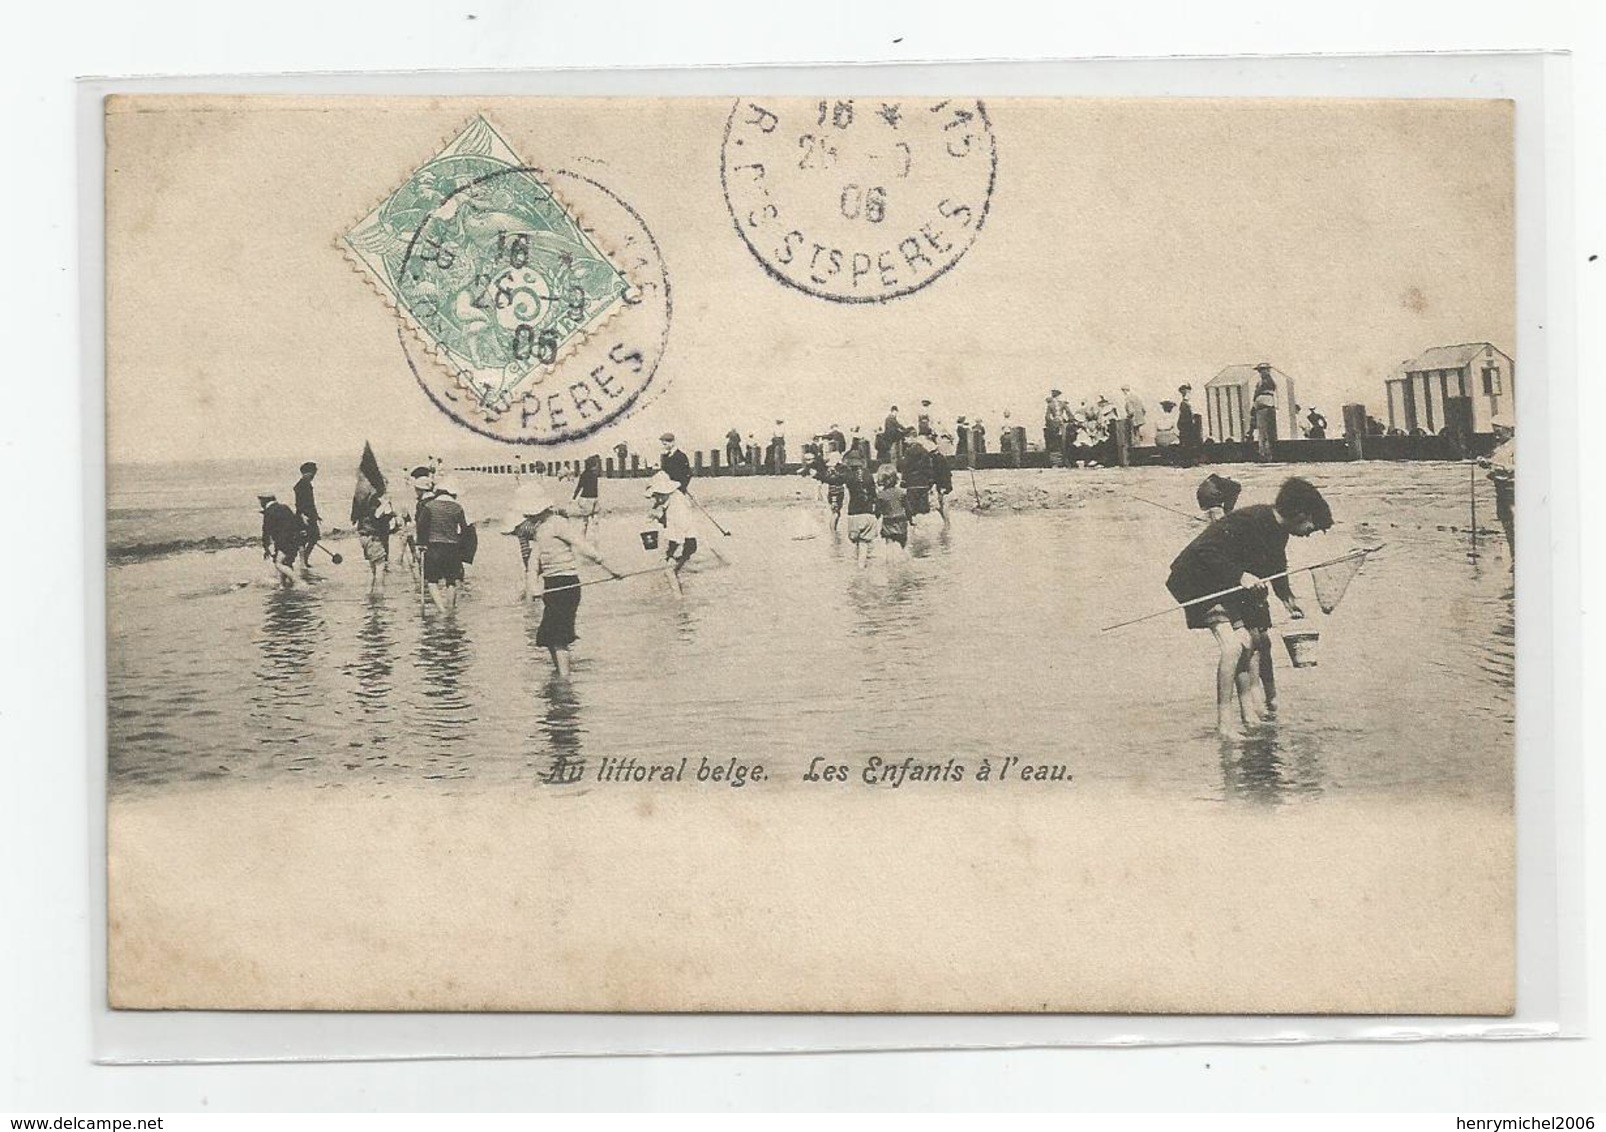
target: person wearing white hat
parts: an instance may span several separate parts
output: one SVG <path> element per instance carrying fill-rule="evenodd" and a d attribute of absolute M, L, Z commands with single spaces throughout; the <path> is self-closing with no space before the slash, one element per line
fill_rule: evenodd
<path fill-rule="evenodd" d="M 543 580 L 543 610 L 535 644 L 548 650 L 558 677 L 567 679 L 570 674 L 570 647 L 577 638 L 575 623 L 582 593 L 577 554 L 595 562 L 616 579 L 624 576 L 607 562 L 600 551 L 576 529 L 568 518 L 558 513 L 555 500 L 544 485 L 538 481 L 521 485 L 515 493 L 514 514 L 509 517 L 505 533 L 518 538 L 524 566 L 524 597 L 530 597 L 530 566 L 533 558 L 537 575 Z"/>
<path fill-rule="evenodd" d="M 423 503 L 434 493 L 434 468 L 425 464 L 413 467 L 408 474 L 408 479 L 414 493 L 413 505 L 410 509 L 405 507 L 398 513 L 401 554 L 402 560 L 416 581 L 418 574 L 420 557 L 418 541 L 416 535 L 416 513 L 421 510 Z"/>
<path fill-rule="evenodd" d="M 686 495 L 666 473 L 660 470 L 649 483 L 646 494 L 650 497 L 649 519 L 662 525 L 666 567 L 672 591 L 678 596 L 684 594 L 679 575 L 685 564 L 697 551 L 697 542 L 690 503 Z"/>

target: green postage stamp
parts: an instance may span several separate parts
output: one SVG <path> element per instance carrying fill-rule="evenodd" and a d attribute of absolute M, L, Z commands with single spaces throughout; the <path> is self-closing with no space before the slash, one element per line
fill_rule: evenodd
<path fill-rule="evenodd" d="M 407 333 L 400 335 L 407 362 L 435 403 L 460 423 L 502 439 L 536 444 L 569 441 L 593 431 L 626 410 L 640 392 L 640 366 L 621 376 L 577 364 L 590 379 L 570 387 L 557 380 L 587 340 L 621 310 L 657 296 L 667 305 L 667 283 L 656 257 L 653 239 L 630 207 L 601 186 L 577 174 L 527 167 L 485 117 L 477 117 L 341 238 L 346 252 L 393 307 L 442 372 L 408 349 Z M 597 200 L 600 212 L 617 214 L 618 255 L 604 250 L 569 199 L 570 195 Z M 621 263 L 633 258 L 646 286 L 634 285 Z M 566 200 L 553 195 L 552 182 L 565 183 Z"/>

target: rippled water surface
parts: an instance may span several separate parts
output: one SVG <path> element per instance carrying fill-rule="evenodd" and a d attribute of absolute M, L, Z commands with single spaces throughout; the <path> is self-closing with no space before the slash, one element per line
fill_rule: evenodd
<path fill-rule="evenodd" d="M 793 480 L 705 480 L 696 490 L 732 534 L 709 531 L 678 602 L 656 575 L 585 589 L 572 681 L 558 682 L 534 641 L 541 603 L 517 601 L 517 544 L 489 529 L 456 617 L 423 616 L 404 569 L 373 597 L 355 540 L 332 540 L 346 563 L 317 565 L 314 585 L 278 591 L 254 549 L 192 550 L 111 567 L 108 580 L 111 787 L 144 792 L 199 781 L 288 782 L 383 792 L 405 784 L 538 789 L 557 758 L 594 767 L 603 756 L 760 761 L 783 787 L 817 756 L 979 760 L 1011 755 L 1065 764 L 1080 788 L 1136 791 L 1202 799 L 1315 800 L 1362 792 L 1466 797 L 1509 806 L 1513 775 L 1513 605 L 1505 546 L 1486 535 L 1476 562 L 1468 556 L 1468 469 L 1454 465 L 1368 463 L 1305 468 L 1331 499 L 1339 526 L 1289 549 L 1296 565 L 1386 541 L 1330 618 L 1318 614 L 1307 578 L 1296 584 L 1321 634 L 1319 667 L 1294 671 L 1278 653 L 1283 718 L 1272 728 L 1225 746 L 1213 736 L 1214 644 L 1173 616 L 1103 635 L 1098 627 L 1165 606 L 1166 567 L 1197 526 L 1142 499 L 1189 511 L 1199 471 L 1147 469 L 961 474 L 951 529 L 917 528 L 908 560 L 855 570 L 851 548 L 831 535 L 813 488 Z M 248 490 L 216 496 L 216 470 L 187 484 L 177 472 L 122 493 L 114 473 L 108 522 L 112 547 L 250 534 L 256 522 Z M 640 481 L 604 481 L 601 545 L 622 568 L 642 568 Z M 463 502 L 472 520 L 504 514 L 512 479 L 464 476 Z M 1244 503 L 1268 501 L 1287 468 L 1228 468 L 1245 483 Z M 1479 524 L 1494 527 L 1492 499 L 1480 480 Z"/>

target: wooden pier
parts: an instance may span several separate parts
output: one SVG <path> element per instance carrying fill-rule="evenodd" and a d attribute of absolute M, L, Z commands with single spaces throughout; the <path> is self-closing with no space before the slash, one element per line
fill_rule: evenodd
<path fill-rule="evenodd" d="M 1290 465 L 1369 461 L 1454 461 L 1487 456 L 1495 446 L 1493 434 L 1477 434 L 1463 440 L 1445 435 L 1351 437 L 1316 440 L 1304 439 L 1275 442 L 1270 463 Z M 1107 467 L 1121 464 L 1120 455 L 1126 456 L 1125 466 L 1200 466 L 1262 462 L 1253 442 L 1207 442 L 1195 451 L 1191 460 L 1185 460 L 1179 446 L 1142 446 L 1115 452 L 1109 447 L 1074 450 L 1077 457 L 1098 460 Z M 1019 454 L 990 452 L 973 459 L 953 456 L 949 461 L 955 470 L 1039 469 L 1062 466 L 1061 454 L 1034 450 Z M 696 477 L 798 475 L 803 466 L 795 461 L 782 464 L 778 470 L 745 462 L 734 467 L 724 462 L 722 449 L 691 452 Z M 458 466 L 457 471 L 496 475 L 555 476 L 565 472 L 578 476 L 584 460 L 536 460 Z M 638 453 L 623 464 L 611 457 L 603 459 L 603 478 L 612 479 L 651 477 L 657 469 L 657 462 L 646 463 Z"/>

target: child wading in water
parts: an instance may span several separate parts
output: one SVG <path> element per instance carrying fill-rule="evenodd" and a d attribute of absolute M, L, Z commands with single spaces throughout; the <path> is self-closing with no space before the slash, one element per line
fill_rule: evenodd
<path fill-rule="evenodd" d="M 388 496 L 380 495 L 373 498 L 356 520 L 359 542 L 371 570 L 370 593 L 383 590 L 388 575 L 391 537 L 400 529 L 401 524 Z"/>
<path fill-rule="evenodd" d="M 577 637 L 575 625 L 581 594 L 577 554 L 594 561 L 616 579 L 623 576 L 605 561 L 600 551 L 575 530 L 569 519 L 556 513 L 555 502 L 541 483 L 522 484 L 515 495 L 515 515 L 510 518 L 508 534 L 518 537 L 524 566 L 524 597 L 530 596 L 530 566 L 533 557 L 537 574 L 543 581 L 543 612 L 536 639 L 537 646 L 547 648 L 558 676 L 566 678 L 570 675 L 570 646 Z"/>
<path fill-rule="evenodd" d="M 646 493 L 652 498 L 648 518 L 664 526 L 665 556 L 667 572 L 672 591 L 678 596 L 684 595 L 679 575 L 685 564 L 696 553 L 698 545 L 693 526 L 694 517 L 688 497 L 676 482 L 660 469 L 650 483 Z"/>
<path fill-rule="evenodd" d="M 1333 526 L 1330 508 L 1317 489 L 1301 477 L 1285 480 L 1272 505 L 1252 505 L 1219 518 L 1185 547 L 1172 564 L 1167 589 L 1180 604 L 1236 587 L 1241 590 L 1185 608 L 1188 628 L 1211 630 L 1219 647 L 1216 687 L 1218 731 L 1223 737 L 1239 737 L 1244 723 L 1257 723 L 1276 712 L 1277 699 L 1269 645 L 1270 615 L 1266 577 L 1287 571 L 1286 547 L 1289 536 L 1305 537 Z M 1304 617 L 1286 576 L 1269 582 L 1292 619 Z M 1268 641 L 1264 652 L 1256 646 L 1262 636 Z"/>
<path fill-rule="evenodd" d="M 278 582 L 285 588 L 294 588 L 295 575 L 292 569 L 306 539 L 306 532 L 301 520 L 289 506 L 279 501 L 271 493 L 257 496 L 262 516 L 262 547 L 264 559 L 270 561 L 276 573 Z"/>
<path fill-rule="evenodd" d="M 905 489 L 900 487 L 897 470 L 890 464 L 879 469 L 876 475 L 876 513 L 881 518 L 880 535 L 883 543 L 897 545 L 902 553 L 907 553 L 909 522 Z"/>
<path fill-rule="evenodd" d="M 1275 712 L 1275 682 L 1268 608 L 1267 627 L 1246 626 L 1252 645 L 1252 656 L 1248 664 L 1252 700 L 1267 715 Z M 1211 472 L 1200 484 L 1196 492 L 1197 505 L 1211 523 L 1220 520 L 1234 511 L 1242 489 L 1237 481 Z"/>
<path fill-rule="evenodd" d="M 601 457 L 593 454 L 586 459 L 575 486 L 569 509 L 569 516 L 583 520 L 582 533 L 585 538 L 592 538 L 599 505 L 600 482 L 603 466 Z"/>
<path fill-rule="evenodd" d="M 842 516 L 845 497 L 846 469 L 843 463 L 843 455 L 837 451 L 833 451 L 825 457 L 825 470 L 823 480 L 826 489 L 827 501 L 831 513 L 830 528 L 833 533 L 838 531 Z"/>
<path fill-rule="evenodd" d="M 863 456 L 856 451 L 845 460 L 846 471 L 843 485 L 847 503 L 847 529 L 848 537 L 854 548 L 856 564 L 862 569 L 868 566 L 871 546 L 877 537 L 878 525 L 876 513 L 876 489 Z"/>

